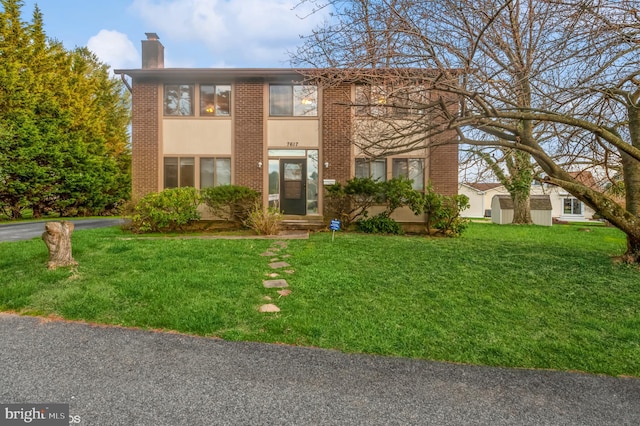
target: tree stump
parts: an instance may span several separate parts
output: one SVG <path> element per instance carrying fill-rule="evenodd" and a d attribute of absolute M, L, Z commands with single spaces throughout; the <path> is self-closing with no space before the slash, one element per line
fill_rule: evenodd
<path fill-rule="evenodd" d="M 46 222 L 45 227 L 46 231 L 42 234 L 42 238 L 47 246 L 49 253 L 49 260 L 47 264 L 48 269 L 56 269 L 57 267 L 76 266 L 78 263 L 73 259 L 72 254 L 71 236 L 75 224 L 65 221 L 60 222 Z"/>

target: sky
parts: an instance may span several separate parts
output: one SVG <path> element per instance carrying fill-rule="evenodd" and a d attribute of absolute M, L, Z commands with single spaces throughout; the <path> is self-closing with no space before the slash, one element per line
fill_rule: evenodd
<path fill-rule="evenodd" d="M 289 66 L 289 52 L 294 51 L 301 41 L 299 36 L 308 34 L 327 17 L 328 11 L 310 14 L 310 7 L 296 7 L 300 0 L 23 0 L 22 17 L 24 21 L 31 22 L 35 3 L 43 14 L 44 28 L 47 36 L 60 42 L 68 49 L 86 46 L 113 69 L 141 68 L 141 40 L 146 39 L 145 32 L 156 32 L 165 48 L 165 68 L 280 68 Z"/>

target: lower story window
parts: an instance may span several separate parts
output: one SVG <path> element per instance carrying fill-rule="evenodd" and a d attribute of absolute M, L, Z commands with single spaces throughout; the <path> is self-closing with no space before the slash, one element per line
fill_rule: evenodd
<path fill-rule="evenodd" d="M 413 181 L 412 188 L 420 191 L 424 190 L 424 159 L 396 158 L 392 159 L 392 176 L 395 178 L 400 176 L 404 176 Z"/>
<path fill-rule="evenodd" d="M 375 159 L 355 158 L 355 177 L 360 178 L 370 178 L 374 180 L 382 181 L 386 181 L 386 159 Z"/>
<path fill-rule="evenodd" d="M 199 168 L 196 172 L 196 157 L 164 157 L 164 188 L 187 187 L 186 186 L 203 188 L 213 186 L 226 185 L 231 183 L 231 173 L 230 164 L 231 162 L 229 158 L 215 158 L 203 157 L 199 159 Z M 198 186 L 196 182 L 196 174 L 198 177 Z"/>
<path fill-rule="evenodd" d="M 565 214 L 582 215 L 582 202 L 575 198 L 563 198 L 563 213 Z"/>

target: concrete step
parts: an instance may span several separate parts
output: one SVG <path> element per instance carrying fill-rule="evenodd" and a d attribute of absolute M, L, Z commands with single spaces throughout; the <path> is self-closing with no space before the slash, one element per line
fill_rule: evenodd
<path fill-rule="evenodd" d="M 322 218 L 314 219 L 289 219 L 285 218 L 281 223 L 281 228 L 287 230 L 298 230 L 317 231 L 325 229 L 327 226 Z"/>

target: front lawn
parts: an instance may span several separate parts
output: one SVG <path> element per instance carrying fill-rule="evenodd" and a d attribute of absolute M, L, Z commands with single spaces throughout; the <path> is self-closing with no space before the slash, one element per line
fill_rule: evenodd
<path fill-rule="evenodd" d="M 612 262 L 612 257 L 624 253 L 624 235 L 613 228 L 557 225 L 550 227 L 473 224 L 461 238 L 396 237 L 337 233 L 333 242 L 330 233 L 312 234 L 309 240 L 289 240 L 276 257 L 291 264 L 292 275 L 279 270 L 293 293 L 285 297 L 261 285 L 271 271 L 271 257 L 259 255 L 275 247 L 272 239 L 189 239 L 169 238 L 147 239 L 124 234 L 117 228 L 75 231 L 73 235 L 74 258 L 80 263 L 77 270 L 46 270 L 47 247 L 39 240 L 0 244 L 0 310 L 36 315 L 50 315 L 93 322 L 178 331 L 233 340 L 251 340 L 333 348 L 348 352 L 360 352 L 499 366 L 572 370 L 619 375 L 640 376 L 640 270 Z M 282 310 L 278 313 L 258 313 L 258 306 L 272 302 Z"/>

